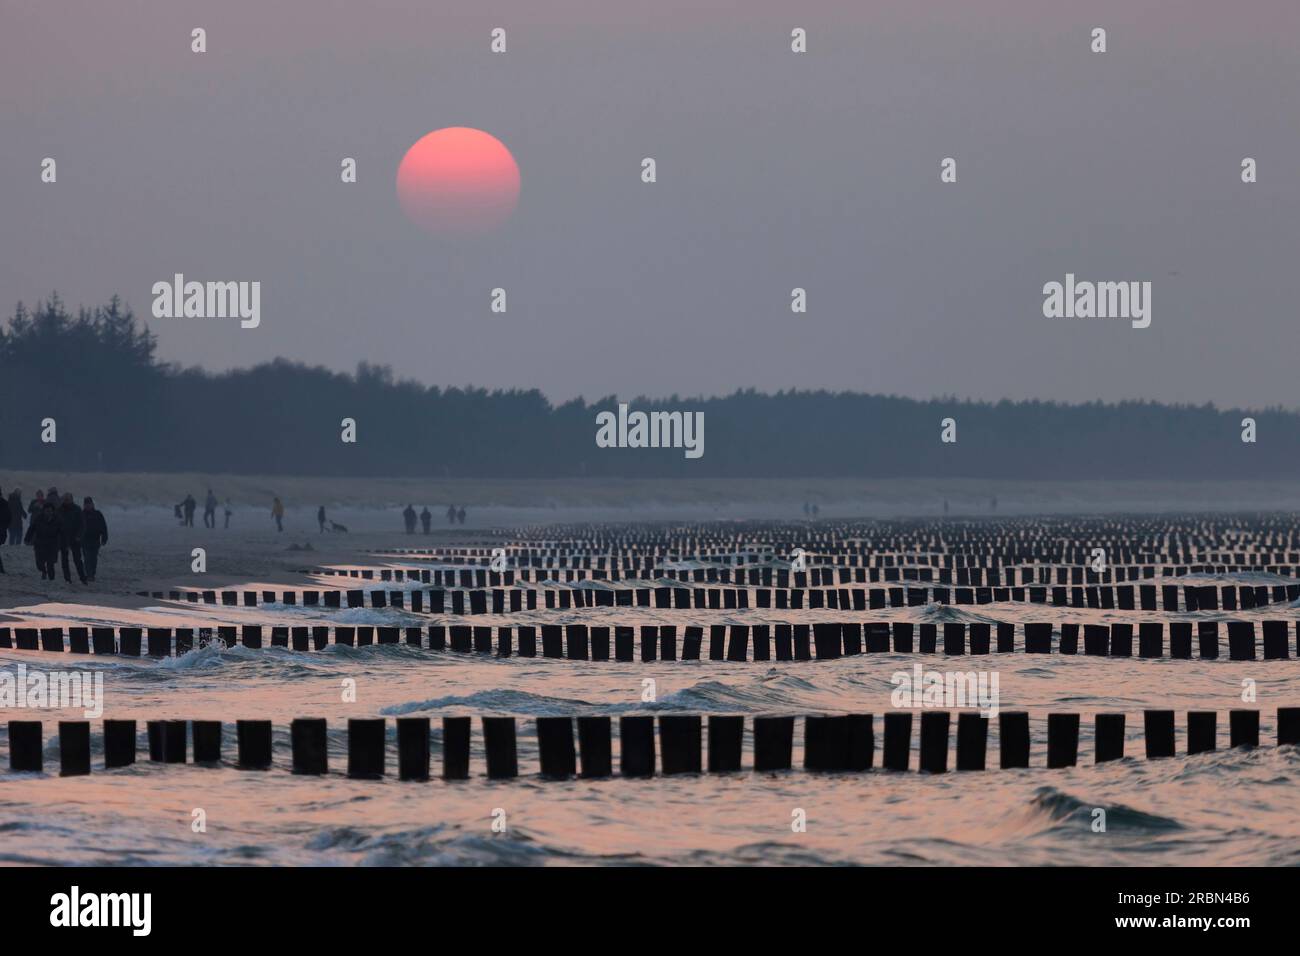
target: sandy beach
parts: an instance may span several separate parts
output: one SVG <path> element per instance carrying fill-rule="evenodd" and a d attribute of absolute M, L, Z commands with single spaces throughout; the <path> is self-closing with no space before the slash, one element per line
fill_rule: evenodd
<path fill-rule="evenodd" d="M 947 499 L 953 519 L 989 517 L 992 496 L 997 495 L 997 515 L 1129 513 L 1133 512 L 1300 511 L 1300 482 L 995 482 L 967 479 L 925 479 L 890 481 L 778 480 L 718 481 L 468 481 L 97 473 L 76 474 L 9 472 L 0 488 L 21 488 L 27 501 L 33 488 L 52 486 L 94 496 L 109 524 L 110 544 L 101 551 L 99 579 L 92 587 L 39 580 L 29 547 L 0 547 L 8 574 L 0 577 L 0 609 L 46 600 L 134 604 L 136 591 L 184 587 L 217 587 L 251 580 L 282 581 L 309 567 L 352 560 L 367 550 L 423 542 L 476 542 L 490 529 L 547 524 L 642 521 L 805 520 L 803 502 L 817 503 L 820 518 L 939 516 Z M 202 500 L 209 486 L 234 509 L 230 528 L 224 528 L 223 505 L 218 507 L 216 529 L 202 527 Z M 432 511 L 431 533 L 406 536 L 400 511 L 409 502 Z M 192 528 L 180 527 L 171 509 L 188 492 L 201 502 Z M 348 527 L 348 534 L 319 534 L 315 509 L 324 504 L 331 519 Z M 286 503 L 285 532 L 276 533 L 269 502 L 278 494 Z M 466 524 L 449 526 L 444 512 L 451 502 L 467 510 Z M 192 548 L 207 551 L 207 572 L 201 576 L 191 573 Z"/>

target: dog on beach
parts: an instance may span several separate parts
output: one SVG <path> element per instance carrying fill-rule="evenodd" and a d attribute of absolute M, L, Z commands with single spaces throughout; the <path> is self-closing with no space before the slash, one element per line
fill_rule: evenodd
<path fill-rule="evenodd" d="M 348 528 L 338 522 L 330 521 L 331 531 L 337 533 L 348 533 Z"/>

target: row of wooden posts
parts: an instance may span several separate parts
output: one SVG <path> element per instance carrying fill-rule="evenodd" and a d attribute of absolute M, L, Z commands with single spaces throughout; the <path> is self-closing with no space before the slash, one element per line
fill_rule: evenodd
<path fill-rule="evenodd" d="M 935 569 L 924 567 L 850 568 L 836 567 L 813 567 L 803 571 L 769 567 L 731 568 L 727 567 L 665 568 L 649 558 L 644 564 L 621 569 L 563 568 L 550 569 L 512 568 L 496 572 L 489 567 L 403 568 L 329 567 L 304 569 L 302 573 L 386 581 L 414 581 L 446 587 L 470 588 L 525 583 L 630 582 L 663 579 L 684 582 L 807 588 L 870 583 L 936 583 L 948 586 L 1016 586 L 1016 566 L 986 569 Z M 1288 577 L 1300 576 L 1300 567 L 1293 565 L 1236 566 L 1219 564 L 1196 565 L 1135 565 L 1096 572 L 1089 567 L 1031 566 L 1019 567 L 1019 585 L 1108 585 L 1169 577 L 1202 576 L 1236 573 L 1246 570 Z"/>
<path fill-rule="evenodd" d="M 497 626 L 445 625 L 412 626 L 276 625 L 218 625 L 212 628 L 69 627 L 0 627 L 0 647 L 81 654 L 163 657 L 179 656 L 208 641 L 254 648 L 269 646 L 303 651 L 322 650 L 330 644 L 350 646 L 397 644 L 470 653 L 602 661 L 613 661 L 702 660 L 742 662 L 826 660 L 871 653 L 940 653 L 951 656 L 1013 652 L 1122 657 L 1164 658 L 1192 659 L 1194 649 L 1201 660 L 1221 657 L 1221 622 L 1226 624 L 1227 658 L 1239 661 L 1256 660 L 1261 649 L 1264 660 L 1289 660 L 1293 643 L 1300 658 L 1300 621 L 1262 621 L 1262 643 L 1253 621 L 1139 622 L 1106 625 L 1034 622 L 1023 624 L 1023 639 L 1018 642 L 1014 623 L 833 622 L 809 624 L 707 625 L 685 625 L 680 642 L 677 625 L 646 625 L 634 626 L 543 625 Z"/>
<path fill-rule="evenodd" d="M 627 715 L 619 718 L 619 774 L 629 777 L 653 776 L 656 771 L 655 725 L 657 720 L 661 774 L 741 771 L 744 716 L 707 716 L 707 765 L 702 761 L 705 719 L 701 715 Z M 549 778 L 612 776 L 612 719 L 607 716 L 535 717 L 540 775 Z M 813 771 L 865 771 L 875 767 L 875 727 L 873 714 L 805 716 L 803 769 Z M 217 765 L 223 761 L 223 724 L 218 720 L 160 720 L 147 722 L 149 760 L 168 764 L 187 763 L 187 722 L 195 764 Z M 383 717 L 347 721 L 347 775 L 355 778 L 380 778 L 387 774 L 387 722 Z M 761 772 L 792 770 L 794 716 L 753 716 L 753 770 Z M 397 769 L 400 780 L 430 777 L 431 719 L 426 717 L 396 718 Z M 519 775 L 515 716 L 481 717 L 487 776 L 496 780 Z M 329 772 L 326 719 L 301 717 L 290 722 L 293 773 L 319 775 Z M 939 710 L 919 711 L 919 771 L 939 774 L 948 771 L 952 714 Z M 986 770 L 989 718 L 967 710 L 957 713 L 955 770 Z M 442 717 L 441 739 L 442 777 L 462 780 L 470 776 L 471 717 Z M 236 720 L 237 768 L 264 771 L 273 767 L 272 722 L 268 720 Z M 9 766 L 13 772 L 44 772 L 43 724 L 39 721 L 8 722 Z M 1078 764 L 1080 715 L 1076 713 L 1048 713 L 1046 768 L 1064 768 Z M 913 712 L 896 711 L 883 714 L 882 770 L 906 771 L 911 767 Z M 1030 768 L 1030 721 L 1026 712 L 999 713 L 999 767 Z M 91 773 L 90 722 L 60 721 L 58 727 L 60 772 L 65 776 Z M 137 721 L 103 720 L 104 770 L 132 765 L 137 755 Z M 1125 757 L 1126 714 L 1098 713 L 1094 725 L 1094 762 L 1101 763 Z M 1142 714 L 1147 759 L 1175 756 L 1175 711 L 1149 710 Z M 1218 749 L 1218 715 L 1212 711 L 1187 712 L 1186 753 L 1195 754 Z M 1259 746 L 1259 710 L 1234 710 L 1229 713 L 1230 747 Z M 1277 745 L 1300 745 L 1300 707 L 1277 710 Z"/>
<path fill-rule="evenodd" d="M 1083 608 L 1180 612 L 1250 609 L 1300 600 L 1300 585 L 1250 586 L 1163 586 L 1158 596 L 1156 585 L 1104 587 L 903 588 L 829 588 L 795 589 L 698 587 L 602 588 L 380 589 L 235 590 L 231 589 L 140 591 L 139 596 L 226 606 L 255 606 L 274 603 L 331 608 L 407 608 L 416 612 L 464 614 L 511 613 L 539 608 L 538 594 L 547 610 L 592 607 L 640 607 L 723 610 L 755 608 L 860 610 L 924 606 L 928 604 L 983 605 L 1012 602 Z"/>
<path fill-rule="evenodd" d="M 1281 550 L 1234 552 L 1213 549 L 1192 553 L 1158 553 L 1115 547 L 1100 542 L 1064 553 L 1042 552 L 1034 555 L 990 553 L 985 555 L 906 551 L 849 554 L 803 542 L 807 571 L 832 570 L 837 574 L 851 572 L 855 581 L 897 580 L 899 575 L 921 575 L 922 579 L 962 583 L 996 583 L 1020 570 L 1023 582 L 1043 581 L 1043 572 L 1068 576 L 1078 582 L 1085 574 L 1091 583 L 1169 575 L 1234 573 L 1246 571 L 1294 575 L 1300 563 L 1300 552 Z M 739 546 L 728 549 L 677 548 L 590 555 L 557 548 L 547 552 L 551 557 L 540 558 L 530 546 L 509 540 L 499 547 L 427 549 L 372 549 L 367 553 L 382 558 L 398 558 L 452 565 L 489 566 L 500 550 L 506 551 L 507 566 L 523 575 L 574 571 L 610 575 L 653 572 L 683 574 L 735 572 L 742 575 L 793 573 L 793 568 L 772 564 L 792 560 L 789 546 L 779 550 Z M 1106 571 L 1091 570 L 1097 547 L 1107 554 Z M 707 567 L 686 569 L 674 566 L 684 560 L 706 563 Z"/>

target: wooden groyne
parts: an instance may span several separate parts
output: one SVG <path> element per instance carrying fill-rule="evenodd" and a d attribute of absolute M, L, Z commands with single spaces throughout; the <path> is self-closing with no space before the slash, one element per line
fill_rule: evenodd
<path fill-rule="evenodd" d="M 178 656 L 211 642 L 250 648 L 277 647 L 299 651 L 320 651 L 333 644 L 354 647 L 403 644 L 437 651 L 595 661 L 708 661 L 751 662 L 831 660 L 870 654 L 938 654 L 956 656 L 1012 653 L 1244 661 L 1300 658 L 1300 621 L 1201 621 L 1194 622 L 1080 623 L 920 623 L 893 621 L 754 624 L 644 625 L 344 625 L 234 624 L 195 628 L 137 627 L 0 627 L 0 648 L 151 658 Z"/>
<path fill-rule="evenodd" d="M 928 773 L 988 770 L 989 719 L 971 711 L 920 710 L 884 712 L 878 724 L 873 714 L 757 715 L 638 714 L 617 717 L 618 774 L 625 777 L 741 772 L 746 719 L 752 736 L 752 772 L 792 771 L 796 722 L 803 725 L 803 770 L 818 772 L 908 771 L 916 743 L 916 769 Z M 533 772 L 547 779 L 614 776 L 614 719 L 605 715 L 535 717 L 538 762 Z M 330 772 L 327 720 L 303 717 L 290 722 L 290 754 L 276 754 L 271 720 L 235 720 L 233 767 L 245 770 L 288 769 L 297 774 L 320 775 Z M 1004 712 L 997 715 L 998 743 L 995 766 L 1005 769 L 1073 767 L 1080 762 L 1080 713 L 1051 713 L 1033 726 L 1047 728 L 1037 756 L 1031 742 L 1031 720 L 1026 712 Z M 158 720 L 145 722 L 147 759 L 162 764 L 226 765 L 226 725 L 219 721 Z M 382 717 L 347 720 L 346 773 L 353 778 L 378 779 L 389 775 L 388 720 Z M 503 780 L 520 776 L 516 716 L 484 716 L 479 719 L 486 777 Z M 402 781 L 430 778 L 432 718 L 414 716 L 395 719 L 396 771 Z M 471 717 L 444 716 L 438 738 L 443 779 L 467 779 L 471 774 Z M 9 769 L 13 772 L 45 772 L 42 721 L 8 721 Z M 61 776 L 85 775 L 93 770 L 90 721 L 58 722 L 58 763 Z M 134 765 L 140 745 L 137 721 L 114 719 L 101 722 L 102 771 Z M 1140 714 L 1145 757 L 1150 760 L 1176 756 L 1176 712 L 1149 709 Z M 1122 713 L 1096 713 L 1094 719 L 1094 764 L 1126 758 L 1126 716 Z M 1191 755 L 1218 750 L 1221 722 L 1217 712 L 1194 710 L 1185 713 L 1185 753 Z M 1260 711 L 1234 710 L 1227 713 L 1228 747 L 1252 748 L 1260 746 Z M 1277 746 L 1300 745 L 1300 706 L 1276 711 Z"/>

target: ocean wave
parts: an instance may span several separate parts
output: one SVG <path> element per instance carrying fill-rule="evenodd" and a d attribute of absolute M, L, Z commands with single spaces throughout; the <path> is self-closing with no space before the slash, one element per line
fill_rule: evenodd
<path fill-rule="evenodd" d="M 1145 812 L 1108 800 L 1085 801 L 1053 786 L 1043 786 L 1036 789 L 1030 801 L 1028 819 L 1032 822 L 1049 822 L 1052 826 L 1048 829 L 1086 827 L 1090 831 L 1094 818 L 1094 812 L 1099 806 L 1105 810 L 1107 831 L 1122 830 L 1144 833 L 1158 833 L 1185 829 L 1183 824 L 1173 818 Z"/>
<path fill-rule="evenodd" d="M 775 683 L 764 683 L 759 691 L 752 690 L 713 680 L 705 680 L 683 689 L 666 695 L 652 703 L 641 704 L 615 705 L 618 710 L 683 711 L 687 712 L 706 711 L 729 713 L 738 710 L 759 710 L 789 703 L 790 699 L 786 695 L 772 693 Z"/>
<path fill-rule="evenodd" d="M 553 697 L 506 689 L 481 690 L 467 695 L 453 695 L 390 705 L 379 710 L 380 714 L 386 716 L 399 716 L 426 711 L 442 711 L 452 708 L 472 708 L 476 714 L 482 711 L 521 715 L 550 716 L 571 716 L 575 707 L 599 710 L 595 705 L 582 699 Z"/>

